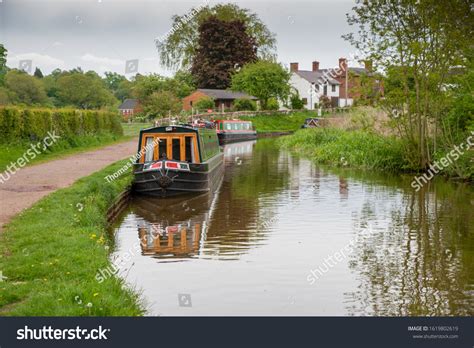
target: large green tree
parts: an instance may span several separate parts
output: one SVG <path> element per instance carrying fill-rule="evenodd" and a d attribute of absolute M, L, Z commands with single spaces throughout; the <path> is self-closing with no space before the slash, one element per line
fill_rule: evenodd
<path fill-rule="evenodd" d="M 238 91 L 244 91 L 256 97 L 260 100 L 262 106 L 265 110 L 270 99 L 274 98 L 282 100 L 286 100 L 290 94 L 290 87 L 289 83 L 290 75 L 288 71 L 281 65 L 277 63 L 269 61 L 258 61 L 258 62 L 247 65 L 232 77 L 232 89 Z"/>
<path fill-rule="evenodd" d="M 169 68 L 177 69 L 182 68 L 186 69 L 190 67 L 196 54 L 198 47 L 200 25 L 212 16 L 224 21 L 230 21 L 241 20 L 245 25 L 247 34 L 255 40 L 257 48 L 257 54 L 259 58 L 273 58 L 276 47 L 276 41 L 275 36 L 260 19 L 256 14 L 247 9 L 241 8 L 234 4 L 218 4 L 214 6 L 208 5 L 202 8 L 194 8 L 187 14 L 180 16 L 177 15 L 173 16 L 171 30 L 156 39 L 156 45 L 160 55 L 160 60 L 163 65 Z"/>
<path fill-rule="evenodd" d="M 159 92 L 154 92 L 146 98 L 143 102 L 143 106 L 145 114 L 151 119 L 158 117 L 165 117 L 170 115 L 173 116 L 181 111 L 182 105 L 181 101 L 171 92 L 167 91 L 157 91 Z"/>
<path fill-rule="evenodd" d="M 86 73 L 75 71 L 75 72 L 62 75 L 57 80 L 57 97 L 63 105 L 69 105 L 84 109 L 95 108 L 99 108 L 116 104 L 117 100 L 107 88 L 104 81 L 94 72 L 90 71 Z"/>
<path fill-rule="evenodd" d="M 48 99 L 44 88 L 40 80 L 21 71 L 15 70 L 11 70 L 6 73 L 5 80 L 5 86 L 8 90 L 9 98 L 13 103 L 22 103 L 30 105 L 35 104 L 39 104 L 39 105 L 47 103 Z"/>
<path fill-rule="evenodd" d="M 246 64 L 257 60 L 255 40 L 247 34 L 245 24 L 241 21 L 224 21 L 220 20 L 216 17 L 211 17 L 202 23 L 199 29 L 199 45 L 196 51 L 196 55 L 193 59 L 191 71 L 197 82 L 199 88 L 227 89 L 230 85 L 232 73 Z"/>
<path fill-rule="evenodd" d="M 194 82 L 188 73 L 180 71 L 172 78 L 166 77 L 156 74 L 152 74 L 145 76 L 141 75 L 136 77 L 132 87 L 134 96 L 138 99 L 142 101 L 155 92 L 165 91 L 170 92 L 180 99 L 190 94 L 195 88 Z"/>
<path fill-rule="evenodd" d="M 345 36 L 361 53 L 365 58 L 372 59 L 378 66 L 387 71 L 397 72 L 396 82 L 390 86 L 400 85 L 387 93 L 386 100 L 388 109 L 397 108 L 396 119 L 400 133 L 408 142 L 407 152 L 413 156 L 412 161 L 421 168 L 426 168 L 432 160 L 439 143 L 436 139 L 442 127 L 446 108 L 445 88 L 452 66 L 465 65 L 467 52 L 472 49 L 472 38 L 474 34 L 474 15 L 471 1 L 465 0 L 440 1 L 436 0 L 372 0 L 374 1 L 359 1 L 348 16 L 349 24 L 357 26 L 357 32 Z"/>
<path fill-rule="evenodd" d="M 7 51 L 3 45 L 1 43 L 0 45 L 0 86 L 3 85 L 5 76 L 7 71 L 6 60 L 7 55 Z"/>

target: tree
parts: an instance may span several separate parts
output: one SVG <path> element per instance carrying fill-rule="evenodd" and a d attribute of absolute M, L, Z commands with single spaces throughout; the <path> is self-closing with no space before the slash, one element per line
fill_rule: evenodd
<path fill-rule="evenodd" d="M 41 79 L 42 78 L 44 77 L 42 71 L 37 67 L 36 66 L 33 76 L 34 76 Z"/>
<path fill-rule="evenodd" d="M 5 77 L 5 85 L 9 92 L 9 96 L 12 102 L 17 103 L 24 103 L 29 105 L 36 104 L 43 104 L 47 102 L 47 96 L 44 88 L 41 82 L 36 78 L 18 70 L 10 70 Z"/>
<path fill-rule="evenodd" d="M 268 61 L 257 61 L 259 62 L 249 64 L 232 77 L 232 89 L 236 91 L 244 91 L 256 97 L 261 101 L 263 110 L 267 108 L 268 100 L 271 98 L 275 98 L 286 101 L 290 93 L 290 84 L 289 86 L 290 73 L 283 67 L 280 64 Z"/>
<path fill-rule="evenodd" d="M 78 72 L 68 73 L 59 77 L 57 80 L 57 97 L 63 105 L 71 105 L 82 109 L 95 108 L 99 108 L 117 103 L 117 101 L 111 93 L 106 87 L 105 82 L 94 72 L 90 71 L 86 73 Z"/>
<path fill-rule="evenodd" d="M 5 76 L 7 72 L 6 59 L 7 55 L 7 51 L 1 43 L 0 45 L 0 86 L 2 86 L 4 82 Z"/>
<path fill-rule="evenodd" d="M 256 103 L 252 100 L 248 98 L 239 98 L 241 99 L 236 99 L 233 104 L 233 109 L 237 111 L 255 111 L 257 107 L 256 108 Z"/>
<path fill-rule="evenodd" d="M 206 97 L 202 97 L 195 103 L 194 107 L 197 109 L 202 111 L 207 110 L 211 110 L 215 108 L 215 102 L 212 98 Z"/>
<path fill-rule="evenodd" d="M 245 24 L 241 21 L 223 21 L 216 18 L 218 17 L 211 17 L 202 23 L 199 29 L 199 44 L 192 62 L 191 72 L 196 79 L 198 87 L 202 88 L 225 89 L 230 86 L 231 78 L 231 74 L 237 69 L 257 59 L 256 52 L 256 44 L 254 39 L 247 34 Z"/>
<path fill-rule="evenodd" d="M 387 96 L 385 104 L 388 110 L 398 107 L 396 122 L 398 131 L 408 142 L 407 152 L 413 155 L 413 161 L 422 169 L 427 167 L 432 160 L 432 154 L 437 151 L 437 130 L 443 127 L 442 122 L 446 100 L 443 89 L 452 66 L 465 65 L 466 54 L 472 47 L 472 38 L 474 34 L 474 15 L 470 1 L 460 0 L 445 1 L 429 0 L 376 0 L 374 1 L 360 1 L 353 9 L 353 13 L 348 16 L 349 24 L 359 26 L 357 36 L 353 33 L 343 36 L 348 40 L 368 59 L 372 60 L 384 70 L 397 69 L 398 88 L 392 89 L 391 95 Z"/>
<path fill-rule="evenodd" d="M 201 9 L 193 8 L 190 13 L 182 16 L 177 15 L 173 16 L 172 30 L 169 31 L 164 38 L 157 38 L 156 45 L 160 55 L 161 64 L 169 68 L 180 69 L 186 69 L 190 67 L 192 63 L 198 48 L 199 34 L 199 30 L 200 25 L 212 16 L 223 21 L 233 21 L 238 20 L 243 22 L 246 28 L 247 33 L 250 37 L 254 38 L 258 49 L 257 52 L 258 57 L 262 59 L 269 59 L 274 57 L 276 41 L 275 36 L 258 17 L 256 14 L 247 9 L 243 9 L 234 4 L 218 4 L 212 7 L 206 6 Z"/>
<path fill-rule="evenodd" d="M 148 118 L 165 117 L 169 115 L 170 113 L 173 114 L 179 113 L 182 107 L 182 103 L 172 92 L 166 91 L 157 91 L 159 92 L 154 92 L 145 99 L 143 103 L 143 108 Z"/>
<path fill-rule="evenodd" d="M 193 83 L 192 79 L 189 75 L 189 73 L 183 72 L 177 72 L 174 78 L 170 78 L 155 74 L 151 74 L 147 76 L 140 75 L 136 77 L 132 90 L 135 97 L 140 100 L 144 100 L 154 92 L 165 91 L 170 92 L 179 98 L 182 98 L 190 94 L 195 88 L 195 86 L 189 84 Z"/>

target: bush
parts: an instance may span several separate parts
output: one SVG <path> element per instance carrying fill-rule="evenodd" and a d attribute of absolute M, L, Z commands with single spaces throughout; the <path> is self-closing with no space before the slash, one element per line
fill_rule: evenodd
<path fill-rule="evenodd" d="M 50 131 L 54 131 L 63 138 L 69 139 L 78 136 L 86 134 L 93 135 L 106 132 L 116 135 L 122 135 L 123 131 L 120 122 L 120 117 L 116 113 L 87 110 L 59 109 L 45 109 L 10 107 L 0 107 L 0 142 L 8 142 L 25 140 L 32 141 L 44 138 Z"/>
<path fill-rule="evenodd" d="M 290 100 L 291 108 L 294 110 L 299 110 L 304 108 L 304 104 L 302 100 L 299 95 L 298 93 L 291 95 Z"/>
<path fill-rule="evenodd" d="M 213 109 L 215 108 L 215 104 L 214 100 L 208 97 L 204 97 L 200 99 L 194 104 L 194 106 L 195 108 L 202 111 L 206 110 Z"/>
<path fill-rule="evenodd" d="M 279 110 L 279 105 L 278 101 L 274 98 L 270 98 L 267 103 L 266 108 L 266 110 Z"/>
<path fill-rule="evenodd" d="M 233 104 L 233 109 L 236 111 L 254 111 L 257 109 L 256 104 L 253 100 L 246 98 L 239 98 L 241 99 L 236 99 Z"/>

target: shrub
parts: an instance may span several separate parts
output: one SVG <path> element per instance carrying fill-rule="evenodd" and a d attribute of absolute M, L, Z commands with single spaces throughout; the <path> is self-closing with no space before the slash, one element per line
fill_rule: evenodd
<path fill-rule="evenodd" d="M 202 111 L 215 108 L 215 104 L 214 100 L 208 97 L 204 97 L 200 99 L 194 104 L 195 109 L 202 110 Z"/>
<path fill-rule="evenodd" d="M 294 110 L 299 110 L 304 108 L 304 104 L 298 93 L 296 93 L 291 95 L 290 100 L 291 108 Z"/>
<path fill-rule="evenodd" d="M 236 99 L 233 104 L 233 109 L 236 111 L 254 111 L 257 109 L 256 104 L 253 100 L 246 98 L 239 98 L 241 99 Z"/>
<path fill-rule="evenodd" d="M 63 138 L 70 138 L 81 135 L 88 134 L 94 135 L 104 132 L 110 133 L 116 135 L 122 135 L 123 131 L 120 122 L 120 117 L 117 113 L 86 110 L 77 111 L 70 109 L 45 109 L 10 107 L 0 107 L 0 142 L 6 142 L 26 140 L 30 141 L 44 138 L 49 131 L 54 131 Z"/>
<path fill-rule="evenodd" d="M 268 110 L 279 110 L 279 105 L 278 101 L 274 98 L 270 98 L 267 103 L 266 108 Z"/>

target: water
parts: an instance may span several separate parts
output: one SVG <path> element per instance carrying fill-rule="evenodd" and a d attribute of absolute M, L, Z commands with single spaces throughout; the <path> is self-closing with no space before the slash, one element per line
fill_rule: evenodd
<path fill-rule="evenodd" d="M 123 278 L 143 294 L 149 315 L 244 315 L 389 316 L 474 315 L 474 190 L 468 185 L 436 181 L 417 193 L 410 187 L 411 177 L 394 177 L 384 174 L 322 168 L 277 148 L 273 139 L 229 145 L 225 147 L 225 176 L 214 194 L 168 200 L 138 197 L 133 200 L 115 227 L 116 250 L 113 256 Z"/>

